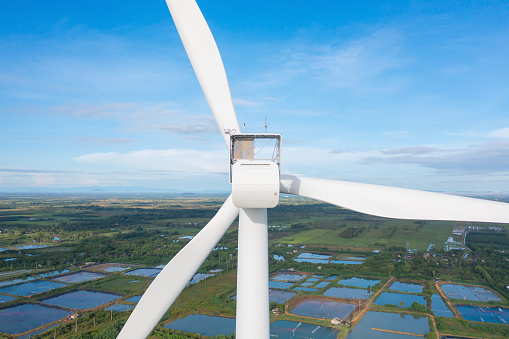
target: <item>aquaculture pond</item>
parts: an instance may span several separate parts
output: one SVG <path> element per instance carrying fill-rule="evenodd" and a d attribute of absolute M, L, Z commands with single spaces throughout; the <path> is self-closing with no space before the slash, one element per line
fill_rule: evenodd
<path fill-rule="evenodd" d="M 199 333 L 202 335 L 210 336 L 227 335 L 233 334 L 235 330 L 235 318 L 228 318 L 205 315 L 196 314 L 172 321 L 164 326 L 164 327 L 176 330 L 182 330 L 180 331 Z"/>
<path fill-rule="evenodd" d="M 41 280 L 32 281 L 18 285 L 8 286 L 0 288 L 0 293 L 8 294 L 12 295 L 21 296 L 28 296 L 33 295 L 52 290 L 58 288 L 62 287 L 67 286 L 67 284 L 58 282 L 47 281 Z"/>
<path fill-rule="evenodd" d="M 83 271 L 79 272 L 78 272 L 53 278 L 53 280 L 62 282 L 71 283 L 79 283 L 105 277 L 107 275 L 105 274 L 95 273 Z"/>
<path fill-rule="evenodd" d="M 155 278 L 161 271 L 163 269 L 153 268 L 141 268 L 131 271 L 127 272 L 124 274 L 129 275 L 139 276 L 150 277 Z"/>
<path fill-rule="evenodd" d="M 446 305 L 442 299 L 440 295 L 434 294 L 431 297 L 431 308 L 435 315 L 441 317 L 454 317 L 454 315 Z"/>
<path fill-rule="evenodd" d="M 6 296 L 4 295 L 0 295 L 0 303 L 2 303 L 10 301 L 15 299 L 15 297 Z"/>
<path fill-rule="evenodd" d="M 318 290 L 319 289 L 309 287 L 296 287 L 292 289 L 298 291 L 302 291 L 317 292 Z"/>
<path fill-rule="evenodd" d="M 187 285 L 198 283 L 198 282 L 207 278 L 210 277 L 214 276 L 214 274 L 212 273 L 196 273 L 191 280 Z"/>
<path fill-rule="evenodd" d="M 274 255 L 274 259 L 278 261 L 285 261 L 284 257 L 279 255 Z"/>
<path fill-rule="evenodd" d="M 409 307 L 415 302 L 416 302 L 425 306 L 428 305 L 424 297 L 415 295 L 389 292 L 383 292 L 376 300 L 374 304 L 379 305 L 385 305 L 389 304 L 404 308 Z"/>
<path fill-rule="evenodd" d="M 501 301 L 501 299 L 492 291 L 486 288 L 473 286 L 469 286 L 457 284 L 443 284 L 439 286 L 448 298 L 467 300 L 480 301 Z"/>
<path fill-rule="evenodd" d="M 329 285 L 331 283 L 327 281 L 322 281 L 324 282 L 321 282 L 315 285 L 316 288 L 323 288 Z"/>
<path fill-rule="evenodd" d="M 397 331 L 417 334 L 423 336 L 429 332 L 430 330 L 427 317 L 422 317 L 417 315 L 413 315 L 397 313 L 392 313 L 368 311 L 354 329 L 347 337 L 347 339 L 383 339 L 387 338 L 410 339 L 415 339 L 416 337 L 412 335 L 400 334 L 395 334 L 382 331 L 384 330 Z"/>
<path fill-rule="evenodd" d="M 328 319 L 336 318 L 345 319 L 355 310 L 355 305 L 346 303 L 342 303 L 333 301 L 325 300 L 306 300 L 299 304 L 291 310 L 291 313 L 298 315 L 317 318 L 330 318 Z"/>
<path fill-rule="evenodd" d="M 414 284 L 399 282 L 394 282 L 390 285 L 389 289 L 401 292 L 416 293 L 422 293 L 423 291 L 423 285 L 418 284 Z"/>
<path fill-rule="evenodd" d="M 328 276 L 327 276 L 325 280 L 331 281 L 335 280 L 340 276 L 336 275 L 330 275 Z"/>
<path fill-rule="evenodd" d="M 119 312 L 126 311 L 127 311 L 133 308 L 134 306 L 135 305 L 119 304 L 117 305 L 113 305 L 106 308 L 105 309 L 106 311 L 110 311 L 110 310 Z"/>
<path fill-rule="evenodd" d="M 141 299 L 142 295 L 137 295 L 139 296 L 135 296 L 125 300 L 127 302 L 138 303 Z"/>
<path fill-rule="evenodd" d="M 53 325 L 52 325 L 36 331 L 33 331 L 27 334 L 17 337 L 15 338 L 18 339 L 25 339 L 34 337 L 35 335 L 43 333 L 47 331 L 60 325 L 60 323 L 58 323 Z"/>
<path fill-rule="evenodd" d="M 271 336 L 280 339 L 335 339 L 337 335 L 337 330 L 326 327 L 305 323 L 300 322 L 279 320 L 270 324 L 270 332 Z"/>
<path fill-rule="evenodd" d="M 277 290 L 269 290 L 269 302 L 278 302 L 276 303 L 282 304 L 291 298 L 296 295 L 296 293 L 287 291 Z"/>
<path fill-rule="evenodd" d="M 65 317 L 70 316 L 73 312 L 32 304 L 24 304 L 1 310 L 0 323 L 0 332 L 11 334 L 23 333 Z"/>
<path fill-rule="evenodd" d="M 60 271 L 57 270 L 45 273 L 39 275 L 39 277 L 48 277 L 63 274 L 70 272 L 69 270 L 65 269 Z"/>
<path fill-rule="evenodd" d="M 16 279 L 0 282 L 0 287 L 12 285 L 24 282 L 33 281 L 31 280 L 39 279 L 39 277 L 28 277 L 26 278 L 22 278 Z"/>
<path fill-rule="evenodd" d="M 131 275 L 135 275 L 140 277 L 144 277 L 155 278 L 162 270 L 158 268 L 137 268 L 137 269 L 127 272 L 124 274 Z"/>
<path fill-rule="evenodd" d="M 279 273 L 271 278 L 271 280 L 276 280 L 288 282 L 296 282 L 301 280 L 305 278 L 306 276 L 305 274 L 289 273 Z"/>
<path fill-rule="evenodd" d="M 39 249 L 49 247 L 51 247 L 51 245 L 20 245 L 16 246 L 13 246 L 13 248 L 15 248 L 19 250 L 26 250 Z"/>
<path fill-rule="evenodd" d="M 340 264 L 353 265 L 362 264 L 365 262 L 361 261 L 357 261 L 343 260 L 331 260 L 330 263 L 333 264 Z"/>
<path fill-rule="evenodd" d="M 58 296 L 43 300 L 42 302 L 46 304 L 54 305 L 68 308 L 73 309 L 90 309 L 107 303 L 117 299 L 121 297 L 120 295 L 100 292 L 84 291 L 80 290 L 64 294 Z"/>
<path fill-rule="evenodd" d="M 286 282 L 269 280 L 269 288 L 280 289 L 287 289 L 294 285 L 294 283 L 292 282 Z"/>
<path fill-rule="evenodd" d="M 324 294 L 326 296 L 339 298 L 356 299 L 369 299 L 370 295 L 366 289 L 355 288 L 343 287 L 332 287 L 325 291 Z"/>
<path fill-rule="evenodd" d="M 368 286 L 372 287 L 377 284 L 381 281 L 377 279 L 361 278 L 355 277 L 350 277 L 352 278 L 338 280 L 338 285 L 351 286 L 362 288 L 367 288 Z"/>
<path fill-rule="evenodd" d="M 509 324 L 509 309 L 496 307 L 482 307 L 470 305 L 465 305 L 461 306 L 457 305 L 456 307 L 458 311 L 465 320 L 481 322 L 503 324 Z"/>
<path fill-rule="evenodd" d="M 312 253 L 308 253 L 304 252 L 306 253 L 302 253 L 295 258 L 294 260 L 298 262 L 305 262 L 321 264 L 327 264 L 332 256 L 330 255 L 325 255 Z"/>

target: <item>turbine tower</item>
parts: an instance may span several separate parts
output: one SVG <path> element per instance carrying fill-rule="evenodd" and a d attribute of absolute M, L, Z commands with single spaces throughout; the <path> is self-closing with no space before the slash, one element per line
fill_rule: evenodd
<path fill-rule="evenodd" d="M 230 180 L 233 192 L 209 223 L 170 261 L 150 285 L 133 311 L 118 338 L 146 338 L 187 284 L 233 222 L 239 215 L 237 283 L 237 304 L 236 337 L 240 339 L 258 339 L 269 338 L 268 248 L 267 209 L 277 205 L 279 193 L 299 195 L 323 201 L 363 213 L 389 218 L 509 223 L 509 204 L 456 196 L 383 186 L 279 174 L 281 136 L 276 134 L 249 134 L 241 133 L 234 109 L 223 63 L 211 32 L 195 0 L 166 0 L 169 9 L 192 65 L 230 154 Z M 272 142 L 273 155 L 266 157 L 261 151 L 260 142 Z"/>

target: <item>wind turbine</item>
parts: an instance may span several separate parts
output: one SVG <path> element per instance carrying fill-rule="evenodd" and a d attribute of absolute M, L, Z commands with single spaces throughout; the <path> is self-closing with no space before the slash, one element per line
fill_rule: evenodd
<path fill-rule="evenodd" d="M 232 193 L 209 223 L 169 262 L 148 288 L 117 338 L 146 338 L 187 284 L 235 219 L 239 216 L 238 247 L 236 336 L 240 339 L 252 338 L 256 339 L 269 338 L 268 251 L 267 209 L 277 205 L 279 193 L 293 194 L 316 199 L 363 213 L 384 217 L 405 219 L 467 221 L 509 223 L 509 204 L 463 197 L 376 185 L 285 175 L 279 175 L 279 156 L 270 159 L 254 160 L 253 147 L 256 141 L 264 138 L 275 140 L 278 153 L 280 145 L 280 135 L 248 135 L 242 134 L 236 117 L 222 60 L 211 32 L 195 0 L 166 0 L 167 4 L 192 65 L 230 154 L 230 176 L 232 184 Z"/>

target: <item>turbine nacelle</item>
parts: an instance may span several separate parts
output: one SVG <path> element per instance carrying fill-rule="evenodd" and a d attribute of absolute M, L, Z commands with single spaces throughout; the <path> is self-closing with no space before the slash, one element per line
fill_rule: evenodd
<path fill-rule="evenodd" d="M 230 135 L 230 182 L 232 185 L 232 196 L 233 204 L 239 208 L 274 208 L 278 203 L 279 198 L 281 134 L 263 134 L 253 133 L 251 134 L 234 134 Z"/>

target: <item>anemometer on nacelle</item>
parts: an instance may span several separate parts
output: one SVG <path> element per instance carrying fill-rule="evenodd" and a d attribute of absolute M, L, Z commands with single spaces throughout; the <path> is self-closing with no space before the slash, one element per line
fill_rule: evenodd
<path fill-rule="evenodd" d="M 281 143 L 281 134 L 253 133 L 247 134 L 230 134 L 230 182 L 232 185 L 232 199 L 235 206 L 241 208 L 273 208 L 278 204 L 279 194 L 279 186 Z"/>

